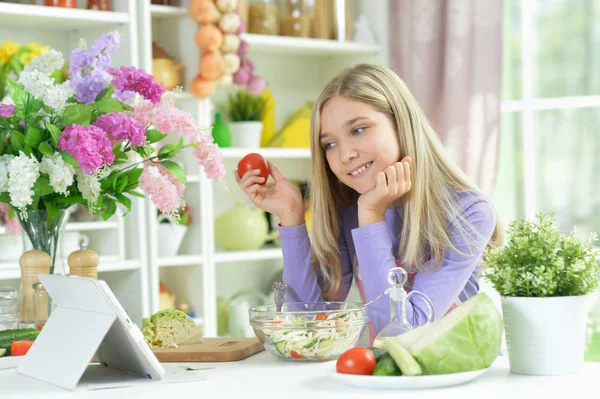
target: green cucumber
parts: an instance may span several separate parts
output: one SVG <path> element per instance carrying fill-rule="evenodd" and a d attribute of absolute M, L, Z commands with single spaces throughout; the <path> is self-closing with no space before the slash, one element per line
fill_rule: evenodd
<path fill-rule="evenodd" d="M 7 349 L 3 348 L 0 348 L 0 357 L 4 356 L 7 352 Z"/>
<path fill-rule="evenodd" d="M 379 359 L 373 372 L 372 375 L 377 376 L 398 376 L 402 375 L 402 373 L 393 359 L 389 353 L 384 353 Z"/>
<path fill-rule="evenodd" d="M 315 353 L 316 356 L 321 357 L 326 356 L 330 353 L 332 349 L 335 344 L 334 340 L 330 339 L 322 339 L 319 343 L 317 351 Z"/>
<path fill-rule="evenodd" d="M 387 353 L 385 349 L 380 348 L 372 347 L 367 348 L 372 352 L 375 357 L 376 361 L 378 362 L 381 358 L 383 356 Z"/>
<path fill-rule="evenodd" d="M 275 347 L 280 354 L 285 356 L 286 354 L 286 342 L 284 341 L 280 341 L 276 343 L 275 342 Z"/>
<path fill-rule="evenodd" d="M 384 347 L 388 352 L 398 367 L 401 371 L 403 375 L 411 376 L 415 376 L 423 374 L 422 369 L 419 364 L 409 352 L 403 347 L 399 344 L 393 340 L 388 338 L 384 340 Z"/>
<path fill-rule="evenodd" d="M 10 345 L 13 341 L 22 340 L 35 340 L 41 331 L 34 328 L 25 328 L 23 329 L 12 329 L 0 331 L 0 347 L 6 346 L 6 344 Z"/>

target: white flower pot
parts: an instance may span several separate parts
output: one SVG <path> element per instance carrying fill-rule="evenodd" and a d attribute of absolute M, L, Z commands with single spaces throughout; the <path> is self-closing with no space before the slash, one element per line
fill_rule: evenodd
<path fill-rule="evenodd" d="M 187 231 L 187 227 L 185 226 L 173 223 L 158 223 L 158 257 L 171 257 L 177 255 L 185 234 Z"/>
<path fill-rule="evenodd" d="M 261 141 L 263 127 L 263 123 L 260 121 L 245 121 L 243 122 L 233 122 L 229 124 L 229 126 L 231 137 L 231 147 L 254 148 L 259 148 Z"/>
<path fill-rule="evenodd" d="M 524 297 L 502 297 L 502 305 L 510 367 L 511 373 L 530 375 L 561 375 L 578 373 L 584 361 L 585 344 L 587 317 L 590 306 L 590 295 L 582 296 L 536 298 Z"/>

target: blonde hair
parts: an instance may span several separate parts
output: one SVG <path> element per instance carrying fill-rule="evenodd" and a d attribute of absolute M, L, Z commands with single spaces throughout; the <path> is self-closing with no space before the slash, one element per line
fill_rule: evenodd
<path fill-rule="evenodd" d="M 400 159 L 407 155 L 412 158 L 411 173 L 412 189 L 402 197 L 404 206 L 403 231 L 398 251 L 398 256 L 405 265 L 421 264 L 426 258 L 426 249 L 436 261 L 435 268 L 439 267 L 445 249 L 450 248 L 460 253 L 452 243 L 448 226 L 453 225 L 464 233 L 463 224 L 469 224 L 462 215 L 456 203 L 455 190 L 479 190 L 444 153 L 442 144 L 420 107 L 402 80 L 390 69 L 378 65 L 360 64 L 345 70 L 329 82 L 313 106 L 311 124 L 311 150 L 313 158 L 311 189 L 311 204 L 313 215 L 312 237 L 313 267 L 319 267 L 326 281 L 322 295 L 327 299 L 334 299 L 340 291 L 342 278 L 339 246 L 341 211 L 357 198 L 358 194 L 340 182 L 329 167 L 323 149 L 320 144 L 320 116 L 325 104 L 336 96 L 343 96 L 369 105 L 379 112 L 388 116 L 396 127 L 399 134 Z M 494 233 L 487 246 L 491 247 L 501 245 L 503 232 L 497 220 Z"/>

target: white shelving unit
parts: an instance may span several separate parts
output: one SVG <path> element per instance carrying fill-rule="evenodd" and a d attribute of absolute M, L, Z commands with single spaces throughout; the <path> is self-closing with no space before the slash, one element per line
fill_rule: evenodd
<path fill-rule="evenodd" d="M 112 2 L 113 10 L 105 12 L 85 9 L 88 1 L 78 0 L 78 9 L 71 9 L 43 6 L 43 0 L 31 5 L 0 2 L 0 43 L 10 40 L 23 44 L 33 41 L 50 46 L 62 52 L 66 59 L 70 58 L 71 51 L 76 48 L 80 38 L 85 39 L 89 47 L 101 33 L 117 30 L 121 36 L 121 45 L 113 57 L 113 65 L 117 66 L 125 64 L 139 66 L 137 11 L 137 2 L 133 0 L 120 0 Z M 149 313 L 150 309 L 147 276 L 146 204 L 144 200 L 134 198 L 132 212 L 124 218 L 117 214 L 108 221 L 78 222 L 71 221 L 67 224 L 65 235 L 84 234 L 89 238 L 89 247 L 98 251 L 100 255 L 99 276 L 107 282 L 132 319 L 141 325 L 141 318 Z M 20 276 L 18 257 L 14 259 L 0 261 L 0 284 L 8 284 L 18 287 Z M 0 227 L 0 236 L 7 237 L 6 228 Z M 63 258 L 56 262 L 64 262 Z"/>
<path fill-rule="evenodd" d="M 185 300 L 195 312 L 197 322 L 203 324 L 206 336 L 217 336 L 217 297 L 227 298 L 241 290 L 263 290 L 265 282 L 282 268 L 281 249 L 270 244 L 256 251 L 223 251 L 214 241 L 214 218 L 246 198 L 235 182 L 232 173 L 241 157 L 250 152 L 258 152 L 275 163 L 290 180 L 305 181 L 310 177 L 311 159 L 309 149 L 255 148 L 224 148 L 222 152 L 228 173 L 225 181 L 228 191 L 221 190 L 220 186 L 207 179 L 190 154 L 179 159 L 189 174 L 185 197 L 192 210 L 193 221 L 176 256 L 158 257 L 158 244 L 169 237 L 159 235 L 156 211 L 149 199 L 135 201 L 133 211 L 125 218 L 116 217 L 107 222 L 68 223 L 67 233 L 80 233 L 90 236 L 90 247 L 97 249 L 101 256 L 100 277 L 107 281 L 131 317 L 140 324 L 141 318 L 158 310 L 160 281 L 173 291 L 179 303 Z M 0 41 L 13 40 L 22 43 L 35 41 L 52 46 L 68 56 L 82 37 L 90 44 L 99 34 L 116 29 L 121 35 L 121 46 L 113 58 L 113 66 L 124 64 L 138 66 L 152 73 L 152 44 L 153 40 L 185 67 L 182 78 L 183 91 L 175 94 L 178 106 L 194 115 L 200 126 L 210 127 L 215 112 L 224 99 L 227 89 L 220 89 L 212 99 L 197 99 L 184 89 L 197 74 L 200 54 L 193 41 L 197 27 L 186 14 L 188 1 L 182 0 L 179 7 L 151 5 L 149 0 L 112 0 L 113 11 L 107 12 L 86 10 L 86 0 L 78 0 L 78 10 L 42 6 L 42 1 L 38 0 L 38 5 L 0 4 Z M 347 66 L 360 62 L 386 63 L 385 40 L 387 26 L 378 22 L 371 25 L 380 41 L 379 46 L 334 41 L 248 34 L 242 36 L 250 45 L 249 55 L 256 65 L 256 72 L 266 78 L 276 100 L 276 128 L 281 128 L 288 118 L 304 103 L 314 100 L 328 79 Z M 354 20 L 362 12 L 372 21 L 386 21 L 387 0 L 375 7 L 367 0 L 349 0 L 356 8 Z M 0 281 L 18 283 L 19 272 L 17 259 L 9 262 L 0 262 Z M 0 227 L 0 235 L 6 235 L 4 229 Z"/>

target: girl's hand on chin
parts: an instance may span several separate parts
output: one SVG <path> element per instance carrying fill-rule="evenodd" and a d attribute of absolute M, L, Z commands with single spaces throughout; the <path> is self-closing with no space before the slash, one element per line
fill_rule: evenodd
<path fill-rule="evenodd" d="M 391 204 L 409 191 L 411 187 L 410 170 L 410 166 L 412 161 L 410 157 L 405 157 L 400 161 L 388 167 L 383 171 L 377 174 L 375 187 L 361 195 L 358 200 L 359 225 L 361 226 L 384 220 L 384 214 L 386 210 Z"/>

